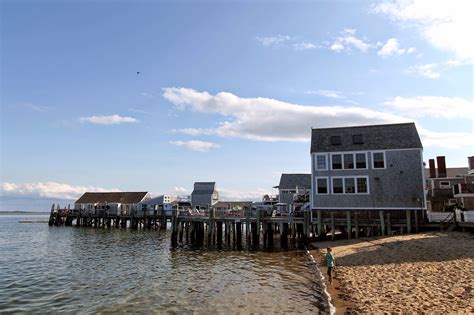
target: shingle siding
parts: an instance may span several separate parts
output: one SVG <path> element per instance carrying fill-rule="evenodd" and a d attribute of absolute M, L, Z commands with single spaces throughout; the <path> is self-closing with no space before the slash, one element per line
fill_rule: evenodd
<path fill-rule="evenodd" d="M 350 127 L 336 128 L 312 129 L 311 153 L 318 152 L 362 151 L 367 150 L 405 149 L 410 148 L 423 148 L 414 123 L 405 123 L 403 124 L 394 124 Z M 363 144 L 353 144 L 353 135 L 362 135 Z M 341 141 L 341 145 L 331 145 L 331 138 L 334 136 L 340 136 Z"/>
<path fill-rule="evenodd" d="M 328 177 L 330 195 L 320 195 L 313 191 L 313 208 L 355 208 L 420 208 L 422 204 L 424 188 L 423 179 L 421 149 L 412 149 L 414 150 L 391 151 L 386 151 L 385 156 L 386 169 L 372 169 L 371 153 L 368 156 L 369 169 L 365 170 L 342 170 L 314 171 L 314 177 Z M 332 194 L 332 177 L 368 176 L 368 182 L 369 194 Z"/>

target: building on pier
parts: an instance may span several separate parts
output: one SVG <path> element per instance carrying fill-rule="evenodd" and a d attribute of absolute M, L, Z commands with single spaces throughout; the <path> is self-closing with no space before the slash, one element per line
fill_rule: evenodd
<path fill-rule="evenodd" d="M 141 204 L 151 198 L 149 192 L 86 192 L 75 202 L 74 209 L 77 210 L 83 210 L 88 211 L 92 214 L 98 215 L 106 211 L 110 215 L 129 215 L 133 211 L 137 211 L 141 208 Z"/>
<path fill-rule="evenodd" d="M 282 174 L 280 180 L 279 185 L 274 187 L 278 189 L 278 194 L 279 198 L 278 202 L 284 204 L 292 204 L 294 201 L 295 195 L 303 195 L 310 194 L 311 190 L 311 174 L 296 174 Z"/>
<path fill-rule="evenodd" d="M 149 214 L 153 214 L 156 212 L 160 214 L 161 214 L 163 210 L 163 213 L 168 216 L 171 216 L 173 208 L 177 203 L 177 196 L 164 194 L 147 200 L 141 203 L 142 205 L 146 206 L 147 209 Z"/>
<path fill-rule="evenodd" d="M 219 194 L 216 188 L 216 182 L 194 182 L 194 189 L 191 195 L 191 203 L 194 208 L 206 208 L 213 205 L 219 201 Z"/>
<path fill-rule="evenodd" d="M 395 124 L 349 127 L 312 129 L 311 152 L 312 185 L 311 208 L 315 210 L 420 210 L 427 208 L 424 191 L 424 171 L 422 151 L 422 144 L 414 123 Z"/>

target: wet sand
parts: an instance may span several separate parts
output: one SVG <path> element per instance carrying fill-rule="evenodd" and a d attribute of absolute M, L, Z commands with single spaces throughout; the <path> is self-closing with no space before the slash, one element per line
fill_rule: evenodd
<path fill-rule="evenodd" d="M 367 312 L 414 312 L 472 314 L 474 310 L 474 234 L 455 232 L 444 233 L 431 232 L 426 233 L 367 239 L 347 240 L 312 243 L 313 246 L 322 249 L 311 251 L 315 258 L 322 259 L 326 246 L 331 246 L 336 260 L 335 281 L 329 290 L 338 314 L 346 311 Z M 326 273 L 325 267 L 322 273 Z"/>

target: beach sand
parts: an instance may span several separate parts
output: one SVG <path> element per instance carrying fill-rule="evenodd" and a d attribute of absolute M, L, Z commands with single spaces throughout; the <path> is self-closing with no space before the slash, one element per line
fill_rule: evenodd
<path fill-rule="evenodd" d="M 319 249 L 310 252 L 321 260 L 326 247 L 331 245 L 336 261 L 335 281 L 329 289 L 338 313 L 349 311 L 377 313 L 386 312 L 418 312 L 443 314 L 448 313 L 474 313 L 474 234 L 455 232 L 443 233 L 439 232 L 424 233 L 367 239 L 345 240 L 330 242 L 318 242 L 311 244 Z M 327 272 L 325 267 L 323 273 Z"/>

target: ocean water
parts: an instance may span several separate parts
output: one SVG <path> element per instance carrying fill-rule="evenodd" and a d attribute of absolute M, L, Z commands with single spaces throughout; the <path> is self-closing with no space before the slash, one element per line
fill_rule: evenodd
<path fill-rule="evenodd" d="M 193 249 L 185 246 L 174 249 L 170 247 L 170 231 L 109 229 L 76 227 L 50 227 L 45 223 L 26 224 L 18 221 L 26 218 L 47 219 L 47 216 L 0 216 L 0 313 L 17 312 L 43 313 L 47 312 L 106 313 L 116 312 L 151 313 L 245 314 L 250 313 L 328 313 L 329 309 L 318 274 L 302 252 L 276 252 Z"/>

